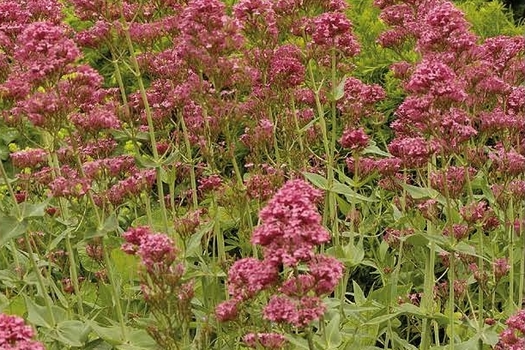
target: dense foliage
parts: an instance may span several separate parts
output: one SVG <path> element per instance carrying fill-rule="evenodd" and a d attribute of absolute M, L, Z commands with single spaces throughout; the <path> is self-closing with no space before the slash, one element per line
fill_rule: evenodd
<path fill-rule="evenodd" d="M 525 147 L 525 39 L 519 19 L 520 7 L 511 4 L 517 17 L 498 1 L 392 0 L 163 0 L 0 0 L 0 346 L 4 349 L 395 349 L 523 349 L 525 345 Z"/>

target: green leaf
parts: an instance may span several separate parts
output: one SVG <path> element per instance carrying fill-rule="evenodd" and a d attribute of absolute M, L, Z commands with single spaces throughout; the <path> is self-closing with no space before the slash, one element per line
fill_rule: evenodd
<path fill-rule="evenodd" d="M 16 179 L 9 179 L 8 177 L 7 182 L 9 184 L 11 184 L 16 182 L 18 180 Z M 6 183 L 4 178 L 0 178 L 0 185 L 6 184 Z"/>
<path fill-rule="evenodd" d="M 403 187 L 412 198 L 417 199 L 421 199 L 425 198 L 436 199 L 439 197 L 439 192 L 433 189 L 429 188 L 424 188 L 406 184 L 402 184 Z"/>
<path fill-rule="evenodd" d="M 104 237 L 109 233 L 117 231 L 119 229 L 119 225 L 118 220 L 115 214 L 111 214 L 105 221 L 102 226 L 94 230 L 88 230 L 84 236 L 84 240 L 87 240 L 98 237 Z"/>
<path fill-rule="evenodd" d="M 52 251 L 58 246 L 61 241 L 65 239 L 68 234 L 74 231 L 74 228 L 70 227 L 63 231 L 51 241 L 52 242 L 48 244 L 47 249 L 48 252 Z"/>
<path fill-rule="evenodd" d="M 340 330 L 340 314 L 336 312 L 332 317 L 325 329 L 325 337 L 328 348 L 337 348 L 342 342 L 342 338 Z"/>
<path fill-rule="evenodd" d="M 337 86 L 334 91 L 333 94 L 333 100 L 336 101 L 340 100 L 344 95 L 344 87 L 347 79 L 346 75 Z"/>
<path fill-rule="evenodd" d="M 294 349 L 301 349 L 308 350 L 311 348 L 309 348 L 307 340 L 299 337 L 294 336 L 290 334 L 285 334 L 286 338 L 293 346 L 294 344 Z"/>
<path fill-rule="evenodd" d="M 32 203 L 24 202 L 19 205 L 22 215 L 25 218 L 38 217 L 43 217 L 45 214 L 45 208 L 48 206 L 49 200 L 39 203 L 34 204 Z"/>
<path fill-rule="evenodd" d="M 9 151 L 8 147 L 3 145 L 0 145 L 0 160 L 7 160 L 9 157 L 10 152 Z"/>
<path fill-rule="evenodd" d="M 12 128 L 7 129 L 3 128 L 2 129 L 0 133 L 0 139 L 7 145 L 14 141 L 19 135 L 19 133 L 16 129 Z"/>
<path fill-rule="evenodd" d="M 212 230 L 214 223 L 211 221 L 201 227 L 200 227 L 198 231 L 191 236 L 186 244 L 185 257 L 198 257 L 202 256 L 202 238 L 206 232 L 210 232 Z"/>
<path fill-rule="evenodd" d="M 111 251 L 110 255 L 115 268 L 115 271 L 120 278 L 124 281 L 132 281 L 137 274 L 138 258 L 134 256 L 124 253 L 120 248 L 116 248 Z"/>
<path fill-rule="evenodd" d="M 99 337 L 108 343 L 112 345 L 118 345 L 123 343 L 124 339 L 119 326 L 100 326 L 97 322 L 93 321 L 89 321 L 88 324 Z"/>
<path fill-rule="evenodd" d="M 8 307 L 7 308 L 9 314 L 16 315 L 22 317 L 27 313 L 27 309 L 24 298 L 22 295 L 15 295 L 17 296 L 10 297 L 9 300 L 10 302 Z"/>
<path fill-rule="evenodd" d="M 17 238 L 22 235 L 26 232 L 27 224 L 26 220 L 18 221 L 15 217 L 9 216 L 0 216 L 0 226 L 2 229 L 2 233 L 0 236 L 0 249 L 11 240 Z"/>
<path fill-rule="evenodd" d="M 353 292 L 355 303 L 358 306 L 364 305 L 366 302 L 367 301 L 363 291 L 359 285 L 354 279 L 352 282 L 353 288 Z"/>
<path fill-rule="evenodd" d="M 420 307 L 417 306 L 409 303 L 404 303 L 395 309 L 399 311 L 399 312 L 404 313 L 422 318 L 426 318 L 428 315 L 425 314 Z"/>
<path fill-rule="evenodd" d="M 391 313 L 384 315 L 379 316 L 372 319 L 366 322 L 367 325 L 381 324 L 382 323 L 395 318 L 399 316 L 400 314 L 400 312 L 393 312 L 395 313 Z"/>
<path fill-rule="evenodd" d="M 155 161 L 152 156 L 136 155 L 135 154 L 135 159 L 136 163 L 140 165 L 141 168 L 155 168 L 159 167 L 160 163 L 156 162 Z"/>
<path fill-rule="evenodd" d="M 54 325 L 53 324 L 53 316 L 49 312 L 49 311 L 46 307 L 37 305 L 31 298 L 25 296 L 25 301 L 28 312 L 28 321 L 33 324 L 39 326 L 49 329 L 53 329 Z"/>
<path fill-rule="evenodd" d="M 134 227 L 142 226 L 146 225 L 151 227 L 153 231 L 158 232 L 163 232 L 165 229 L 163 214 L 161 209 L 157 209 L 152 211 L 151 215 L 152 219 L 152 225 L 149 225 L 148 221 L 148 217 L 146 215 L 139 217 L 133 221 L 131 226 Z"/>
<path fill-rule="evenodd" d="M 303 174 L 307 180 L 308 180 L 316 187 L 323 190 L 327 191 L 331 191 L 339 194 L 344 195 L 352 199 L 357 200 L 368 202 L 375 202 L 375 200 L 364 196 L 359 194 L 353 190 L 350 186 L 343 184 L 338 181 L 334 179 L 334 182 L 331 189 L 328 189 L 328 183 L 327 179 L 318 174 L 305 172 Z"/>
<path fill-rule="evenodd" d="M 460 242 L 454 246 L 454 250 L 458 252 L 473 256 L 477 256 L 475 247 L 470 245 L 467 243 L 463 241 Z"/>
<path fill-rule="evenodd" d="M 153 338 L 143 329 L 132 329 L 128 333 L 128 342 L 125 344 L 118 345 L 116 349 L 125 350 L 146 350 L 153 349 L 157 347 L 157 345 Z"/>
<path fill-rule="evenodd" d="M 375 143 L 376 142 L 371 142 L 369 146 L 364 149 L 363 152 L 365 154 L 370 154 L 382 156 L 386 157 L 390 157 L 392 156 L 388 153 L 380 149 Z"/>
<path fill-rule="evenodd" d="M 327 179 L 322 176 L 318 174 L 305 172 L 303 174 L 306 178 L 308 180 L 316 187 L 323 190 L 328 190 L 327 185 Z"/>
<path fill-rule="evenodd" d="M 87 340 L 90 332 L 90 327 L 83 322 L 76 320 L 68 320 L 58 323 L 56 330 L 52 332 L 52 336 L 57 340 L 64 344 L 74 347 L 82 347 Z"/>
<path fill-rule="evenodd" d="M 394 343 L 398 344 L 402 346 L 402 349 L 409 350 L 417 350 L 417 348 L 409 343 L 408 341 L 400 337 L 396 332 L 392 332 L 393 339 Z M 400 347 L 395 347 L 398 348 Z"/>
<path fill-rule="evenodd" d="M 83 350 L 112 350 L 113 346 L 101 339 L 100 338 L 95 340 L 91 341 L 82 347 Z"/>
<path fill-rule="evenodd" d="M 364 258 L 365 252 L 364 254 L 364 249 L 361 242 L 361 244 L 356 245 L 352 244 L 348 244 L 342 247 L 343 253 L 344 254 L 343 258 L 344 260 L 349 262 L 350 265 L 355 266 L 359 265 L 362 261 Z"/>
<path fill-rule="evenodd" d="M 499 335 L 496 331 L 491 328 L 487 328 L 489 329 L 484 329 L 480 335 L 480 337 L 483 341 L 484 343 L 489 345 L 494 346 L 496 345 L 499 339 Z"/>
<path fill-rule="evenodd" d="M 359 194 L 352 189 L 347 185 L 345 185 L 335 180 L 332 189 L 333 192 L 344 195 L 352 199 L 367 202 L 375 202 L 375 200 L 364 196 Z"/>

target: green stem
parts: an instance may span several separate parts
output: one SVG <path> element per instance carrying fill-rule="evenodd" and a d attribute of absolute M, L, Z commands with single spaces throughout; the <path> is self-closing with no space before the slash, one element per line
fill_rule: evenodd
<path fill-rule="evenodd" d="M 43 294 L 42 296 L 44 300 L 45 305 L 53 327 L 56 325 L 56 322 L 52 308 L 52 301 L 50 297 L 44 282 L 44 278 L 41 273 L 34 255 L 34 252 L 31 246 L 31 239 L 28 232 L 27 233 L 27 229 L 24 234 L 24 239 L 26 243 L 26 248 L 28 251 L 31 263 L 37 277 L 38 284 Z"/>
<path fill-rule="evenodd" d="M 434 242 L 430 242 L 430 251 L 425 262 L 426 266 L 425 267 L 424 290 L 422 304 L 425 313 L 430 316 L 433 314 L 433 297 L 435 281 L 435 274 L 434 270 L 435 264 L 435 252 L 436 248 Z M 428 350 L 430 347 L 431 336 L 430 335 L 430 329 L 429 318 L 424 318 L 422 328 L 421 342 L 420 349 L 424 350 Z M 432 224 L 429 222 L 427 222 L 428 231 L 430 235 L 433 230 Z"/>
<path fill-rule="evenodd" d="M 330 191 L 328 195 L 329 199 L 330 220 L 334 239 L 334 245 L 339 248 L 340 244 L 340 241 L 337 216 L 337 207 L 336 194 L 332 190 L 335 179 L 334 175 L 335 157 L 335 151 L 337 131 L 337 113 L 335 96 L 338 84 L 337 79 L 337 65 L 336 52 L 335 48 L 332 48 L 331 55 L 331 85 L 332 90 L 331 109 L 331 131 L 327 169 L 327 186 Z"/>
<path fill-rule="evenodd" d="M 315 346 L 313 340 L 313 336 L 311 328 L 309 328 L 306 330 L 306 334 L 308 345 L 309 350 L 315 350 Z"/>
<path fill-rule="evenodd" d="M 76 297 L 78 310 L 80 316 L 84 316 L 83 304 L 80 290 L 77 266 L 75 255 L 71 242 L 71 231 L 68 230 L 65 237 L 66 249 L 68 256 L 70 277 Z M 57 154 L 54 148 L 54 139 L 47 132 L 43 132 L 42 134 L 46 145 L 50 152 L 51 167 L 56 170 L 55 176 L 60 176 L 60 165 Z M 67 220 L 70 215 L 68 206 L 64 198 L 59 198 L 59 201 L 61 209 L 61 215 Z"/>
<path fill-rule="evenodd" d="M 450 253 L 449 262 L 450 262 L 448 274 L 449 276 L 449 310 L 450 332 L 449 336 L 450 340 L 449 349 L 454 350 L 455 336 L 455 319 L 454 315 L 455 307 L 455 293 L 454 289 L 455 279 L 455 259 L 454 252 Z"/>
<path fill-rule="evenodd" d="M 184 141 L 187 154 L 187 159 L 190 166 L 190 182 L 192 193 L 192 204 L 195 209 L 198 207 L 197 188 L 196 176 L 195 171 L 193 158 L 191 145 L 189 140 L 189 136 L 188 132 L 184 118 L 181 113 L 180 117 L 181 127 L 182 128 Z"/>
<path fill-rule="evenodd" d="M 32 266 L 37 276 L 38 283 L 41 290 L 43 294 L 43 298 L 49 315 L 50 315 L 53 326 L 56 324 L 52 310 L 52 301 L 49 296 L 44 280 L 37 263 L 36 259 L 35 259 L 33 250 L 31 246 L 31 239 L 26 229 L 24 233 L 24 238 Z M 23 221 L 23 214 L 21 209 L 16 199 L 14 190 L 10 182 L 4 167 L 2 161 L 0 161 L 0 172 L 10 194 L 14 204 L 16 214 L 16 218 L 19 223 Z M 19 270 L 20 266 L 18 256 L 18 252 L 15 245 L 13 240 L 11 240 L 12 249 L 15 261 L 15 265 Z"/>
<path fill-rule="evenodd" d="M 160 157 L 158 153 L 155 131 L 152 114 L 142 76 L 129 31 L 129 26 L 125 21 L 122 13 L 121 20 L 125 39 L 129 52 L 130 59 L 133 70 L 133 73 L 136 78 L 138 84 L 141 97 L 144 106 L 148 127 L 148 132 L 152 150 L 154 163 L 155 163 L 156 177 L 158 196 L 160 206 L 162 215 L 164 231 L 169 234 L 169 227 L 167 211 L 164 199 L 164 193 L 162 177 L 162 166 L 160 161 Z"/>
<path fill-rule="evenodd" d="M 213 226 L 213 230 L 215 238 L 217 242 L 218 259 L 218 263 L 220 264 L 226 261 L 225 243 L 223 233 L 220 227 L 220 221 L 219 209 L 214 196 L 212 196 L 212 209 L 215 214 Z"/>
<path fill-rule="evenodd" d="M 509 272 L 509 300 L 513 309 L 515 309 L 517 305 L 515 302 L 515 292 L 514 277 L 515 279 L 514 270 L 515 261 L 514 258 L 514 245 L 515 247 L 514 238 L 514 234 L 513 225 L 515 216 L 514 213 L 514 201 L 511 196 L 509 204 L 509 221 L 511 224 L 508 232 L 509 252 L 508 250 L 509 258 L 509 263 L 510 267 Z"/>
<path fill-rule="evenodd" d="M 113 301 L 115 305 L 115 310 L 117 314 L 117 318 L 119 322 L 121 329 L 122 335 L 124 340 L 127 340 L 127 330 L 124 318 L 124 314 L 122 308 L 120 297 L 120 293 L 117 287 L 116 281 L 114 275 L 113 266 L 110 259 L 107 247 L 104 244 L 103 239 L 101 242 L 102 246 L 104 262 L 106 266 L 107 270 L 107 274 L 113 297 Z"/>
<path fill-rule="evenodd" d="M 520 211 L 519 216 L 518 221 L 519 219 L 520 226 L 518 234 L 522 239 L 520 246 L 520 256 L 522 257 L 520 260 L 519 282 L 518 297 L 518 305 L 523 305 L 523 300 L 525 293 L 525 281 L 524 283 L 525 275 L 525 251 L 524 253 L 525 247 L 525 235 L 521 227 L 523 219 Z"/>

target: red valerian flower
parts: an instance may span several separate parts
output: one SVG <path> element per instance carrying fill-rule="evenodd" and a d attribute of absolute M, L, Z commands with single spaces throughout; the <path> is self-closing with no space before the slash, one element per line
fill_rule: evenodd
<path fill-rule="evenodd" d="M 276 265 L 296 266 L 300 261 L 309 261 L 313 255 L 312 248 L 329 240 L 330 236 L 328 232 L 321 224 L 321 217 L 314 203 L 322 197 L 321 192 L 302 180 L 291 180 L 286 183 L 274 196 L 260 213 L 262 224 L 254 230 L 251 242 L 263 246 L 264 257 Z"/>
<path fill-rule="evenodd" d="M 4 350 L 44 350 L 44 346 L 39 342 L 32 340 L 35 334 L 32 328 L 24 323 L 23 319 L 17 316 L 13 316 L 4 314 L 0 314 L 0 348 Z"/>

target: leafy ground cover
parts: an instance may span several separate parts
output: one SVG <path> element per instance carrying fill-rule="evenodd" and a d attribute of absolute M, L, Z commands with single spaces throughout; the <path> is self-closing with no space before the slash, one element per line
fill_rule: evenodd
<path fill-rule="evenodd" d="M 1 0 L 0 7 L 0 347 L 4 349 L 426 349 L 525 349 L 525 178 L 525 37 L 509 12 L 499 2 L 426 0 L 262 0 L 220 1 Z"/>

